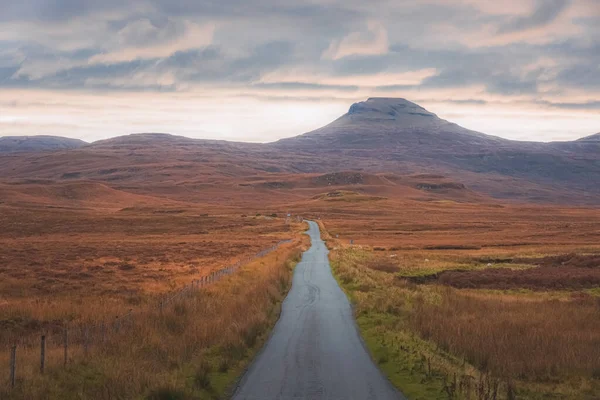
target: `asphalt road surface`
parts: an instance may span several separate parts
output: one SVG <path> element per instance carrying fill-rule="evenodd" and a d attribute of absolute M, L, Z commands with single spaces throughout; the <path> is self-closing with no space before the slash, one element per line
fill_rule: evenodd
<path fill-rule="evenodd" d="M 233 400 L 290 400 L 294 399 L 319 400 L 399 400 L 404 398 L 390 383 L 374 364 L 370 356 L 364 347 L 357 330 L 349 302 L 332 275 L 327 255 L 328 251 L 320 236 L 318 225 L 311 221 L 309 231 L 312 242 L 311 248 L 303 254 L 302 260 L 295 269 L 292 287 L 283 304 L 282 314 L 265 346 L 243 377 L 233 396 Z"/>

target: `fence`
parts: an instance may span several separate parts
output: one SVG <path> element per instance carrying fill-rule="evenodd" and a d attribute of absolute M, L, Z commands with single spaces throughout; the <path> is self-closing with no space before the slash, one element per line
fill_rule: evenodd
<path fill-rule="evenodd" d="M 283 244 L 291 242 L 291 240 L 284 240 L 252 256 L 243 259 L 231 265 L 194 280 L 189 284 L 159 299 L 158 304 L 150 304 L 150 309 L 130 310 L 125 314 L 117 316 L 112 321 L 103 321 L 98 323 L 64 324 L 49 325 L 44 332 L 34 336 L 30 335 L 18 338 L 8 351 L 0 352 L 0 361 L 4 366 L 8 366 L 6 386 L 9 390 L 14 387 L 27 376 L 35 374 L 44 374 L 48 366 L 67 365 L 74 359 L 87 359 L 90 355 L 92 348 L 97 351 L 110 351 L 111 342 L 118 339 L 120 335 L 130 333 L 135 326 L 134 319 L 145 312 L 158 310 L 162 313 L 165 308 L 176 301 L 192 295 L 196 291 L 219 280 L 223 277 L 231 274 L 243 266 L 274 251 Z M 2 396 L 2 390 L 0 385 L 0 399 Z"/>

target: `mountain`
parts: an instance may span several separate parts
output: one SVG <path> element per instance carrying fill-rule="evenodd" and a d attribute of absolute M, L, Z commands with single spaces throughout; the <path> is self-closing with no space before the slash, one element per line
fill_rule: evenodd
<path fill-rule="evenodd" d="M 513 141 L 473 131 L 442 119 L 420 106 L 404 99 L 373 98 L 352 105 L 347 113 L 323 128 L 295 137 L 268 144 L 257 144 L 197 139 L 156 133 L 127 135 L 97 142 L 76 149 L 45 152 L 3 154 L 0 158 L 0 178 L 9 182 L 36 179 L 50 180 L 54 182 L 97 181 L 116 189 L 143 195 L 156 195 L 176 200 L 197 201 L 217 201 L 223 204 L 239 203 L 242 197 L 259 199 L 266 195 L 275 195 L 282 200 L 298 198 L 299 193 L 310 192 L 310 184 L 300 184 L 292 176 L 310 173 L 319 176 L 339 172 L 369 176 L 375 174 L 383 178 L 361 182 L 362 187 L 373 187 L 372 195 L 388 196 L 387 192 L 378 194 L 376 189 L 383 180 L 387 189 L 396 193 L 425 193 L 429 196 L 451 195 L 455 198 L 476 198 L 470 193 L 511 200 L 579 204 L 600 204 L 600 135 L 593 135 L 576 141 L 546 143 Z M 442 177 L 429 180 L 422 178 L 418 181 L 390 179 L 389 176 Z"/>
<path fill-rule="evenodd" d="M 406 149 L 413 150 L 420 147 L 427 151 L 435 151 L 448 152 L 448 148 L 441 148 L 449 144 L 453 150 L 460 152 L 469 152 L 472 147 L 493 146 L 503 146 L 511 141 L 469 130 L 442 119 L 420 106 L 405 99 L 387 98 L 370 98 L 366 101 L 353 104 L 347 113 L 324 127 L 296 137 L 281 140 L 275 143 L 280 147 L 311 151 L 330 151 L 329 145 L 337 148 L 362 150 L 377 149 L 384 145 L 387 149 L 395 151 Z"/>
<path fill-rule="evenodd" d="M 577 142 L 582 142 L 591 143 L 600 144 L 600 133 L 598 133 L 596 134 L 578 139 Z"/>
<path fill-rule="evenodd" d="M 72 149 L 79 148 L 86 145 L 87 143 L 81 140 L 54 136 L 8 136 L 0 137 L 0 153 L 19 152 L 29 152 L 46 151 Z"/>
<path fill-rule="evenodd" d="M 278 141 L 272 146 L 283 151 L 306 153 L 326 157 L 334 157 L 351 160 L 355 168 L 360 166 L 369 170 L 374 168 L 397 172 L 412 172 L 426 170 L 463 177 L 466 183 L 496 197 L 528 197 L 526 184 L 547 186 L 550 190 L 568 190 L 574 198 L 580 196 L 589 197 L 600 192 L 600 185 L 592 183 L 600 181 L 600 153 L 596 135 L 573 142 L 546 143 L 513 141 L 469 130 L 458 125 L 439 118 L 422 107 L 405 99 L 387 98 L 371 98 L 366 101 L 353 104 L 347 113 L 323 128 L 295 137 Z M 518 179 L 521 187 L 498 185 L 493 182 L 499 178 Z"/>

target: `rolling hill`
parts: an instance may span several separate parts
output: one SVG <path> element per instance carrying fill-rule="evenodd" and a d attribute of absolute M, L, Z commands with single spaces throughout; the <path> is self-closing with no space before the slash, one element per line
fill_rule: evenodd
<path fill-rule="evenodd" d="M 19 152 L 26 152 L 49 151 L 80 148 L 88 144 L 82 140 L 55 136 L 47 136 L 41 135 L 39 136 L 8 136 L 0 137 L 0 153 Z"/>
<path fill-rule="evenodd" d="M 513 141 L 469 130 L 439 118 L 431 112 L 405 99 L 372 98 L 352 105 L 347 113 L 323 128 L 295 137 L 268 144 L 257 144 L 195 139 L 165 134 L 141 134 L 122 136 L 92 143 L 83 147 L 23 153 L 13 152 L 0 155 L 0 180 L 11 182 L 27 179 L 47 179 L 55 182 L 98 181 L 118 190 L 195 202 L 212 201 L 227 204 L 239 204 L 245 199 L 258 199 L 266 195 L 274 195 L 283 202 L 323 194 L 322 183 L 316 177 L 341 172 L 371 177 L 357 184 L 362 187 L 385 188 L 383 197 L 391 191 L 397 195 L 453 196 L 464 199 L 479 199 L 483 196 L 522 201 L 574 204 L 600 204 L 600 136 L 596 134 L 576 141 L 546 143 Z M 396 178 L 381 180 L 385 177 L 439 176 L 444 183 L 429 180 L 412 184 L 412 177 L 392 190 Z M 341 190 L 350 190 L 342 183 L 333 185 Z M 380 196 L 374 188 L 372 195 Z"/>

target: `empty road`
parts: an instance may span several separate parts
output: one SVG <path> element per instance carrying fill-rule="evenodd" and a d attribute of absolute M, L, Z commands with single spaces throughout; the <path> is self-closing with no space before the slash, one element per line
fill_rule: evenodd
<path fill-rule="evenodd" d="M 303 254 L 302 260 L 295 269 L 292 287 L 283 304 L 282 314 L 265 346 L 243 377 L 233 396 L 233 400 L 290 400 L 294 399 L 313 400 L 399 400 L 404 398 L 388 381 L 374 364 L 363 345 L 354 322 L 351 306 L 332 275 L 327 255 L 328 251 L 320 237 L 319 226 L 310 220 L 308 232 L 312 241 L 312 247 Z"/>

